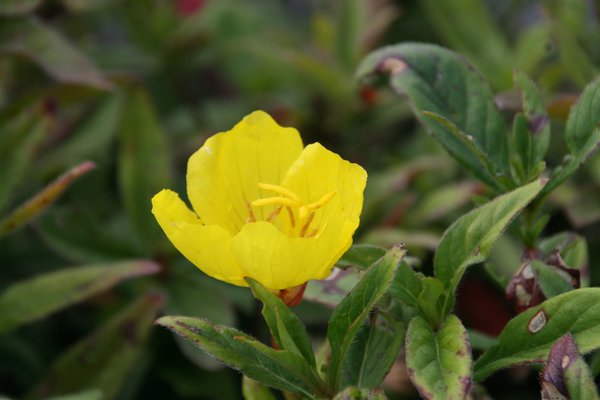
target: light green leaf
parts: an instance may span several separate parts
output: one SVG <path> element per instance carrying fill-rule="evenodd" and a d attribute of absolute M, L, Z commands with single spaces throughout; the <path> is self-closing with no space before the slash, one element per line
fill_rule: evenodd
<path fill-rule="evenodd" d="M 13 21 L 3 21 L 2 29 L 0 37 L 0 53 L 5 53 L 23 57 L 37 64 L 49 75 L 61 83 L 78 84 L 105 90 L 111 88 L 112 84 L 106 80 L 99 70 L 77 49 L 65 38 L 49 26 L 37 19 L 29 18 Z"/>
<path fill-rule="evenodd" d="M 242 378 L 242 393 L 244 400 L 276 400 L 276 398 L 273 394 L 269 388 L 250 378 L 244 375 Z"/>
<path fill-rule="evenodd" d="M 0 294 L 0 333 L 13 329 L 22 324 L 37 320 L 70 305 L 75 304 L 107 289 L 126 279 L 152 274 L 159 272 L 159 265 L 149 261 L 129 261 L 114 264 L 76 267 L 48 273 L 14 284 Z"/>
<path fill-rule="evenodd" d="M 155 322 L 165 327 L 191 341 L 197 346 L 221 361 L 233 368 L 239 370 L 250 378 L 271 387 L 302 394 L 311 400 L 324 395 L 323 383 L 316 372 L 300 355 L 284 350 L 275 350 L 266 346 L 255 339 L 236 329 L 214 324 L 206 320 L 180 316 L 165 316 Z"/>
<path fill-rule="evenodd" d="M 446 49 L 433 45 L 414 43 L 408 43 L 384 48 L 370 54 L 360 65 L 357 74 L 359 78 L 379 72 L 390 74 L 390 84 L 395 91 L 408 97 L 418 117 L 425 111 L 436 114 L 453 124 L 459 132 L 463 132 L 473 140 L 469 145 L 459 136 L 446 126 L 430 119 L 423 120 L 432 134 L 448 151 L 454 157 L 482 181 L 493 187 L 499 187 L 498 173 L 507 176 L 509 172 L 508 153 L 508 141 L 502 117 L 496 108 L 491 90 L 478 73 L 458 55 Z M 495 172 L 491 175 L 487 168 L 482 168 L 480 157 L 481 153 L 493 163 Z M 473 153 L 474 148 L 478 149 L 478 155 Z"/>
<path fill-rule="evenodd" d="M 148 335 L 152 327 L 152 323 L 163 304 L 164 299 L 161 295 L 153 294 L 148 294 L 141 297 L 90 335 L 79 341 L 56 360 L 49 370 L 46 378 L 31 397 L 36 398 L 45 398 L 51 395 L 71 393 L 93 387 L 101 391 L 105 400 L 116 399 L 120 391 L 125 385 L 136 367 L 140 367 L 136 363 L 143 349 Z"/>
<path fill-rule="evenodd" d="M 337 307 L 334 311 L 329 322 L 327 335 L 332 351 L 331 361 L 328 365 L 328 372 L 329 382 L 335 390 L 342 389 L 342 382 L 352 385 L 344 376 L 357 366 L 350 364 L 347 358 L 349 349 L 371 311 L 387 291 L 395 275 L 396 270 L 405 253 L 401 247 L 397 246 L 387 252 L 386 255 L 369 268 L 361 280 Z"/>
<path fill-rule="evenodd" d="M 96 167 L 94 163 L 87 161 L 72 168 L 52 182 L 45 188 L 33 197 L 11 213 L 4 219 L 0 219 L 0 237 L 17 229 L 29 222 L 36 217 L 52 204 L 73 182 L 82 175 Z"/>
<path fill-rule="evenodd" d="M 147 93 L 140 88 L 131 88 L 126 95 L 125 104 L 119 129 L 119 183 L 126 210 L 135 229 L 141 246 L 147 252 L 156 252 L 164 237 L 150 211 L 151 207 L 150 198 L 164 188 L 168 187 L 169 177 L 169 151 L 167 142 Z"/>
<path fill-rule="evenodd" d="M 431 400 L 438 399 L 443 400 L 464 399 L 469 392 L 472 382 L 472 364 L 471 353 L 466 330 L 456 316 L 450 315 L 444 322 L 436 333 L 423 318 L 415 317 L 409 325 L 406 336 L 406 359 L 409 376 L 419 391 L 422 397 Z"/>
<path fill-rule="evenodd" d="M 600 288 L 584 288 L 570 291 L 547 300 L 538 306 L 531 308 L 512 319 L 506 326 L 498 338 L 498 343 L 490 348 L 476 361 L 475 370 L 475 380 L 481 381 L 497 370 L 511 366 L 526 363 L 541 363 L 548 355 L 550 349 L 555 341 L 568 332 L 572 334 L 580 350 L 584 354 L 600 347 Z"/>
<path fill-rule="evenodd" d="M 446 305 L 442 310 L 442 315 L 446 315 L 450 312 L 453 301 L 454 292 L 468 266 L 484 261 L 488 255 L 494 243 L 503 232 L 528 203 L 536 197 L 545 184 L 541 181 L 536 181 L 499 197 L 472 211 L 459 219 L 447 229 L 442 238 L 434 258 L 434 266 L 435 276 L 442 281 L 447 288 L 447 300 Z"/>
<path fill-rule="evenodd" d="M 258 282 L 250 278 L 246 278 L 254 296 L 263 303 L 262 314 L 268 325 L 273 338 L 281 350 L 287 350 L 304 358 L 312 367 L 316 367 L 314 355 L 311 344 L 304 325 L 300 320 L 281 299 L 265 288 Z"/>

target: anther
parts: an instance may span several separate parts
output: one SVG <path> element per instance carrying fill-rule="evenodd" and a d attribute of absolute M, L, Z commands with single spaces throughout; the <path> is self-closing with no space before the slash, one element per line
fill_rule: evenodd
<path fill-rule="evenodd" d="M 271 191 L 295 201 L 297 203 L 301 203 L 301 200 L 298 195 L 290 190 L 285 188 L 278 185 L 263 183 L 258 183 L 258 188 Z"/>
<path fill-rule="evenodd" d="M 270 197 L 272 198 L 259 199 L 252 202 L 251 205 L 254 207 L 258 207 L 268 205 L 278 205 L 292 207 L 296 207 L 297 203 L 289 198 L 283 197 Z"/>
<path fill-rule="evenodd" d="M 306 207 L 312 211 L 322 207 L 326 204 L 335 196 L 337 192 L 333 191 L 328 193 L 323 196 L 318 200 L 317 201 L 306 206 Z"/>

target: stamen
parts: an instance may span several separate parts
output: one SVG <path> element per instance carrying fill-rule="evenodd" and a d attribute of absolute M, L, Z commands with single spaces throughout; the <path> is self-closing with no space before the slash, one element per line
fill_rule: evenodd
<path fill-rule="evenodd" d="M 256 219 L 254 214 L 250 203 L 247 203 L 248 215 L 246 224 L 247 223 L 251 223 L 256 222 Z"/>
<path fill-rule="evenodd" d="M 313 211 L 308 217 L 303 225 L 299 235 L 301 237 L 305 237 L 307 231 L 315 215 L 315 214 Z"/>
<path fill-rule="evenodd" d="M 328 193 L 323 196 L 318 200 L 317 201 L 306 206 L 306 207 L 312 211 L 322 207 L 330 201 L 337 193 L 338 192 L 333 191 Z"/>
<path fill-rule="evenodd" d="M 280 213 L 283 207 L 284 206 L 279 206 L 268 216 L 267 221 L 268 222 L 272 222 Z"/>
<path fill-rule="evenodd" d="M 297 203 L 289 198 L 283 197 L 270 197 L 272 198 L 259 199 L 252 202 L 251 205 L 254 207 L 258 207 L 268 205 L 279 205 L 291 207 L 297 207 Z"/>
<path fill-rule="evenodd" d="M 271 191 L 288 198 L 293 200 L 298 203 L 301 203 L 301 200 L 298 195 L 290 190 L 285 188 L 278 185 L 263 183 L 258 183 L 258 188 Z"/>
<path fill-rule="evenodd" d="M 292 210 L 289 206 L 287 206 L 285 207 L 287 211 L 289 216 L 290 222 L 292 228 L 295 228 L 295 219 L 294 214 Z"/>
<path fill-rule="evenodd" d="M 310 210 L 305 206 L 301 206 L 298 211 L 299 221 L 303 221 L 308 217 L 309 213 Z"/>

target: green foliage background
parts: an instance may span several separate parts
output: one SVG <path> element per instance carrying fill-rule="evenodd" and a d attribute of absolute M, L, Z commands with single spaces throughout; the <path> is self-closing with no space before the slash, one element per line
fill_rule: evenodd
<path fill-rule="evenodd" d="M 163 314 L 199 317 L 238 328 L 268 343 L 268 333 L 249 289 L 234 288 L 205 277 L 173 249 L 150 214 L 150 196 L 167 186 L 183 194 L 186 160 L 211 134 L 228 129 L 250 111 L 263 108 L 282 124 L 299 128 L 306 144 L 316 140 L 367 169 L 369 177 L 361 226 L 355 241 L 386 246 L 404 241 L 410 255 L 420 257 L 423 271 L 433 270 L 432 253 L 446 227 L 473 207 L 473 198 L 486 190 L 435 142 L 418 122 L 408 102 L 373 83 L 355 80 L 356 67 L 367 53 L 385 45 L 413 41 L 437 43 L 461 53 L 490 83 L 501 111 L 508 115 L 521 108 L 512 78 L 514 68 L 526 73 L 538 84 L 552 120 L 547 161 L 551 167 L 561 163 L 566 144 L 562 134 L 568 110 L 585 85 L 600 73 L 600 3 L 581 0 L 533 1 L 435 0 L 416 1 L 134 0 L 4 0 L 0 2 L 0 222 L 0 274 L 0 395 L 16 398 L 50 398 L 69 394 L 82 399 L 154 399 L 177 398 L 236 399 L 241 397 L 241 375 L 225 367 L 166 330 L 151 326 L 153 320 Z M 544 230 L 545 238 L 569 229 L 588 240 L 591 285 L 600 284 L 600 157 L 595 155 L 548 199 L 550 219 Z M 498 241 L 490 257 L 498 281 L 508 280 L 519 267 L 523 247 L 512 232 Z M 504 375 L 488 384 L 488 391 L 495 396 L 538 394 L 537 380 Z M 308 300 L 296 310 L 314 338 L 323 338 L 331 308 Z M 391 396 L 416 397 L 404 374 L 392 374 L 388 382 Z M 76 171 L 46 189 L 25 208 L 18 208 L 56 178 L 89 160 L 96 168 Z"/>

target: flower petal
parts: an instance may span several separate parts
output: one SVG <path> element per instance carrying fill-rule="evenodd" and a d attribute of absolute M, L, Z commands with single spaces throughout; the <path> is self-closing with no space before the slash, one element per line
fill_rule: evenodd
<path fill-rule="evenodd" d="M 290 238 L 273 225 L 267 222 L 258 222 L 245 225 L 239 233 L 232 239 L 232 250 L 235 260 L 243 271 L 244 275 L 255 279 L 270 290 L 278 290 L 298 286 L 312 279 L 323 279 L 330 275 L 333 265 L 350 246 L 352 234 L 354 230 L 350 224 L 338 230 L 328 230 L 321 235 L 311 238 Z M 346 237 L 345 243 L 341 243 L 340 237 Z M 334 248 L 330 245 L 335 242 Z"/>
<path fill-rule="evenodd" d="M 307 146 L 291 167 L 281 185 L 298 194 L 305 204 L 313 203 L 329 193 L 335 192 L 334 196 L 321 208 L 317 210 L 311 224 L 312 229 L 317 228 L 324 228 L 326 224 L 334 226 L 338 229 L 342 220 L 350 224 L 349 228 L 354 232 L 358 226 L 363 203 L 363 194 L 366 183 L 367 173 L 361 166 L 342 159 L 339 155 L 328 150 L 319 143 L 315 143 Z"/>
<path fill-rule="evenodd" d="M 268 114 L 258 110 L 247 116 L 230 131 L 217 134 L 208 139 L 202 147 L 189 159 L 187 177 L 187 190 L 190 201 L 195 211 L 206 225 L 219 225 L 235 235 L 248 220 L 249 214 L 249 203 L 260 198 L 269 197 L 274 194 L 257 188 L 257 183 L 280 184 L 291 164 L 297 159 L 302 150 L 302 142 L 297 129 L 280 127 Z M 253 211 L 258 219 L 264 219 L 275 207 L 257 207 Z"/>
<path fill-rule="evenodd" d="M 214 278 L 239 286 L 248 286 L 243 279 L 244 275 L 236 264 L 231 253 L 231 236 L 227 231 L 220 227 L 212 225 L 207 226 L 203 225 L 198 217 L 184 203 L 175 192 L 168 190 L 163 190 L 153 197 L 152 202 L 153 206 L 152 211 L 161 227 L 169 239 L 184 256 L 206 274 Z"/>

